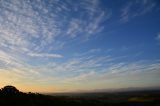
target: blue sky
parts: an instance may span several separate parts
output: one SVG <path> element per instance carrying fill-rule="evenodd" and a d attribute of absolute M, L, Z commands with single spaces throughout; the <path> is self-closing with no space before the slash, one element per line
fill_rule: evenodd
<path fill-rule="evenodd" d="M 108 89 L 114 89 L 134 87 L 155 87 L 160 86 L 160 23 L 160 4 L 159 0 L 81 0 L 6 0 L 1 0 L 0 3 L 0 81 L 0 87 L 8 84 L 15 85 L 26 91 L 49 92 L 60 92 L 85 90 Z"/>

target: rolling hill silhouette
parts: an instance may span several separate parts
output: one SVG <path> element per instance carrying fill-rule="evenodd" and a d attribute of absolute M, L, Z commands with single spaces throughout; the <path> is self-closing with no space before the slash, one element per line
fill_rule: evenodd
<path fill-rule="evenodd" d="M 0 106 L 160 106 L 160 92 L 158 91 L 154 91 L 142 92 L 144 91 L 138 92 L 130 92 L 112 93 L 95 93 L 75 94 L 77 95 L 70 94 L 67 96 L 54 96 L 44 95 L 36 93 L 30 93 L 32 92 L 26 93 L 24 93 L 18 90 L 16 87 L 12 86 L 5 86 L 4 88 L 0 89 Z"/>

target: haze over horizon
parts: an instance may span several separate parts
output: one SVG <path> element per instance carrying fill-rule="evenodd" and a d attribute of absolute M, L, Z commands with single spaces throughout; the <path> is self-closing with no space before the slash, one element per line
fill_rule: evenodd
<path fill-rule="evenodd" d="M 84 90 L 84 91 L 104 89 L 113 89 L 128 88 L 132 87 L 136 88 L 155 87 L 160 86 L 160 0 L 80 0 L 0 0 L 0 87 L 7 85 L 13 85 L 22 91 L 43 92 L 67 92 Z"/>

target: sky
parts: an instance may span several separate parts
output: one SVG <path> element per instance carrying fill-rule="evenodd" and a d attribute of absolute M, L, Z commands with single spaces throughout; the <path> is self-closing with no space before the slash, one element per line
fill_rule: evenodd
<path fill-rule="evenodd" d="M 139 87 L 160 87 L 160 0 L 0 0 L 0 87 L 7 85 L 13 85 L 22 91 L 43 92 L 57 92 L 88 91 L 106 89 L 115 89 Z"/>

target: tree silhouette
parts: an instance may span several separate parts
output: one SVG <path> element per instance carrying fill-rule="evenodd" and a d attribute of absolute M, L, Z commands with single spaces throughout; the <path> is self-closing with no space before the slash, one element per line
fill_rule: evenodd
<path fill-rule="evenodd" d="M 9 86 L 5 86 L 5 87 L 1 89 L 1 93 L 8 94 L 17 94 L 21 92 L 16 88 L 16 87 L 8 85 Z"/>

